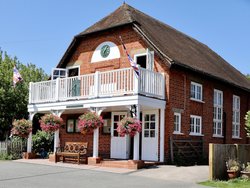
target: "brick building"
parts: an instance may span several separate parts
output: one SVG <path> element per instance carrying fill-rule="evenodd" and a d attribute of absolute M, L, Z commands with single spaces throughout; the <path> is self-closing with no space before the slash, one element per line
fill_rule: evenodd
<path fill-rule="evenodd" d="M 52 70 L 51 80 L 45 82 L 31 83 L 28 109 L 32 118 L 35 113 L 53 113 L 59 115 L 64 119 L 66 126 L 60 129 L 55 135 L 55 146 L 62 145 L 67 141 L 85 141 L 89 143 L 89 154 L 93 159 L 97 157 L 157 161 L 164 162 L 173 158 L 176 153 L 186 155 L 191 154 L 200 155 L 202 151 L 207 156 L 209 143 L 248 143 L 244 127 L 244 116 L 250 108 L 250 83 L 242 74 L 204 44 L 145 14 L 126 4 L 122 4 L 117 10 L 77 35 L 76 35 L 56 68 Z M 83 112 L 94 110 L 105 118 L 104 127 L 99 130 L 95 130 L 93 134 L 82 135 L 77 128 L 77 119 Z M 135 111 L 142 124 L 142 132 L 131 139 L 129 136 L 119 137 L 116 131 L 116 124 L 122 117 L 131 115 Z M 121 43 L 120 35 L 129 54 L 140 67 L 140 76 L 136 77 Z M 28 151 L 31 152 L 31 144 L 28 144 Z M 188 147 L 188 151 L 180 149 Z M 201 147 L 195 143 L 201 143 Z"/>

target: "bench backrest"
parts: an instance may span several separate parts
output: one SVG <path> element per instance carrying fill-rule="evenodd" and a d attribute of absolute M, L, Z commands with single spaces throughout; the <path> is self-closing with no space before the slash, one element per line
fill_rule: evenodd
<path fill-rule="evenodd" d="M 87 152 L 88 142 L 65 142 L 64 151 L 64 152 L 79 153 L 80 151 L 80 154 L 87 154 Z"/>

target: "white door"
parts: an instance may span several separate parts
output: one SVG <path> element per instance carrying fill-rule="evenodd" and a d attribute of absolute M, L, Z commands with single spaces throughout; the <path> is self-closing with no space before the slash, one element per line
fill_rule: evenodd
<path fill-rule="evenodd" d="M 143 111 L 142 120 L 142 157 L 141 155 L 142 160 L 154 161 L 158 161 L 158 119 L 159 115 L 157 110 L 155 111 Z"/>
<path fill-rule="evenodd" d="M 117 128 L 117 123 L 122 119 L 127 116 L 127 112 L 112 112 L 112 116 L 111 131 L 111 158 L 123 159 L 127 159 L 129 158 L 130 146 L 130 137 L 126 135 L 125 137 L 121 137 L 118 135 Z"/>

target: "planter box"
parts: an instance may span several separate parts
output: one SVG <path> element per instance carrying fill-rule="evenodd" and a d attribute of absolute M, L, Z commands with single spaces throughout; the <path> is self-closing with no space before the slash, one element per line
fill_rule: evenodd
<path fill-rule="evenodd" d="M 242 171 L 241 172 L 241 177 L 245 179 L 250 179 L 250 172 Z"/>
<path fill-rule="evenodd" d="M 33 153 L 23 152 L 23 159 L 35 159 L 36 157 L 36 153 Z"/>
<path fill-rule="evenodd" d="M 228 175 L 229 179 L 233 179 L 239 177 L 240 173 L 239 171 L 229 170 L 227 170 Z"/>

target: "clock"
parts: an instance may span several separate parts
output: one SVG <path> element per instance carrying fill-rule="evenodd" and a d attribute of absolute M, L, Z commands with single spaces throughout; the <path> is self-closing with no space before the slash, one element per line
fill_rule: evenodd
<path fill-rule="evenodd" d="M 102 46 L 101 49 L 100 53 L 103 58 L 105 58 L 109 56 L 110 52 L 110 46 L 106 44 Z"/>

